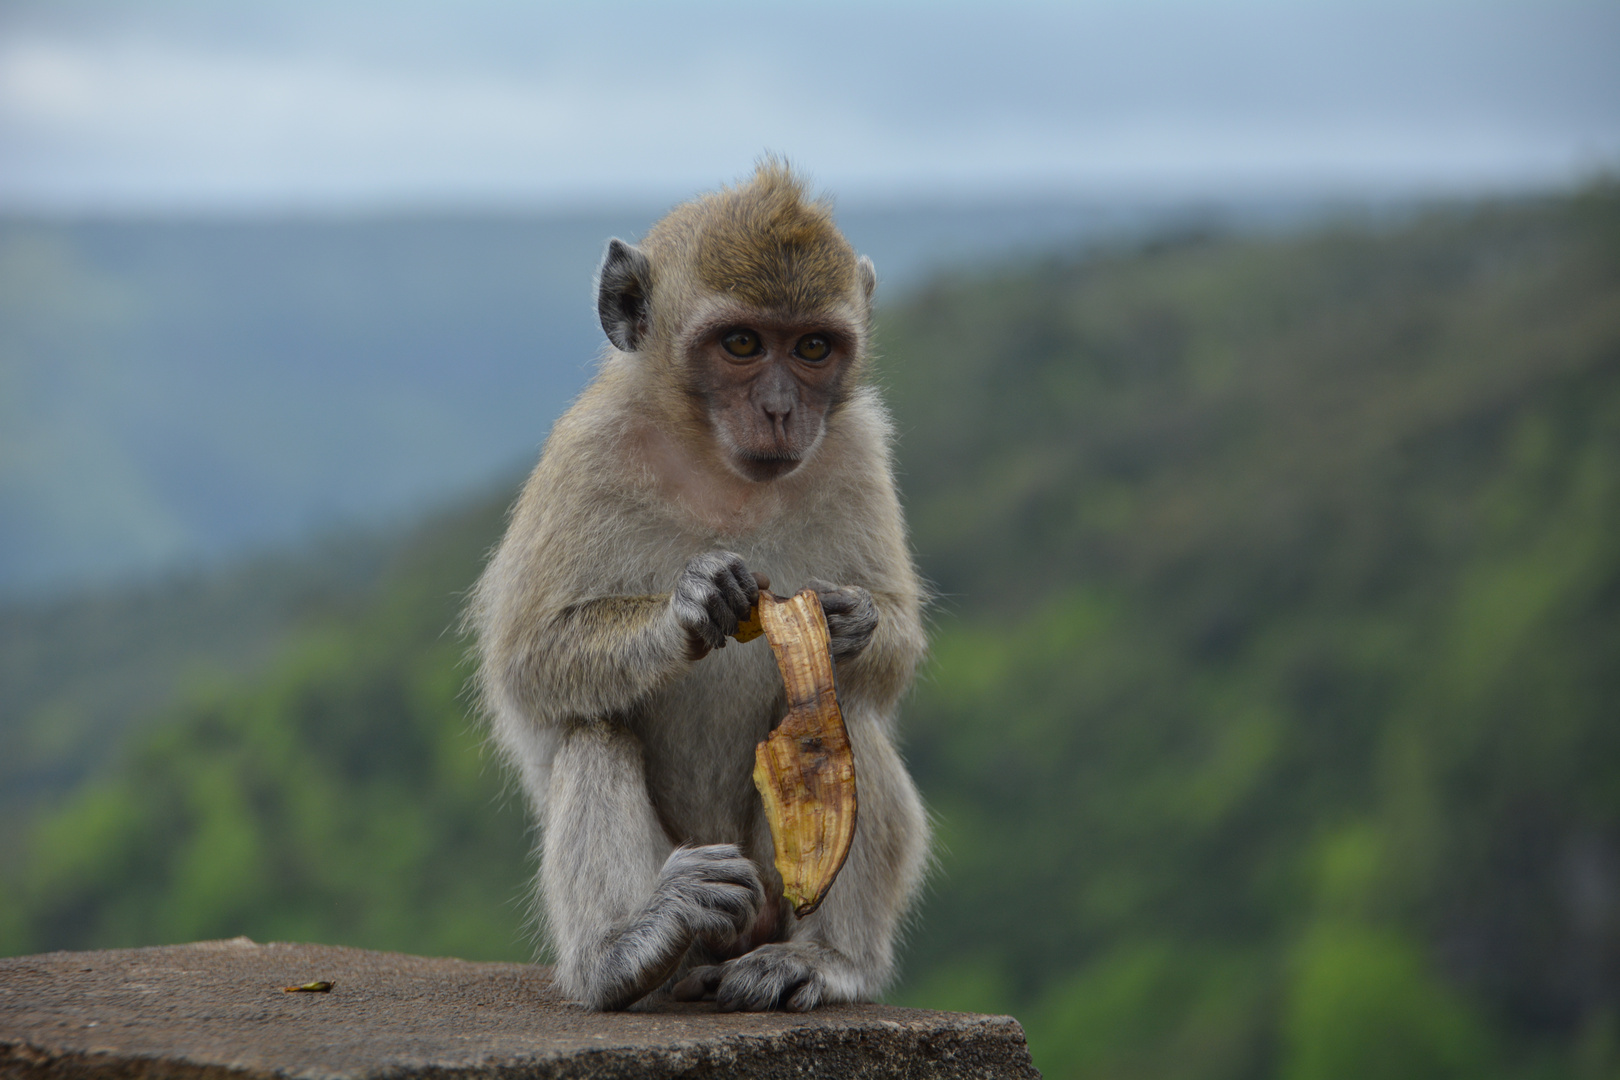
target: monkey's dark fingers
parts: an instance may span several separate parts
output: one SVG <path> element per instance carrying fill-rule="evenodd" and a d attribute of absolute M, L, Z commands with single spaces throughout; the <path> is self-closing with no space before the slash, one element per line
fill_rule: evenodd
<path fill-rule="evenodd" d="M 734 861 L 707 863 L 700 871 L 703 880 L 715 885 L 734 886 L 746 890 L 759 901 L 763 901 L 764 893 L 757 872 L 752 863 L 745 858 L 740 858 Z"/>
<path fill-rule="evenodd" d="M 764 901 L 764 891 L 756 868 L 735 845 L 725 844 L 677 849 L 669 856 L 662 871 L 660 890 L 680 904 L 692 932 L 728 941 L 730 935 L 743 933 L 751 925 Z"/>
<path fill-rule="evenodd" d="M 857 594 L 853 590 L 837 586 L 820 579 L 810 579 L 805 585 L 817 592 L 824 614 L 828 615 L 841 614 L 850 611 L 859 601 Z"/>
<path fill-rule="evenodd" d="M 672 599 L 674 614 L 689 634 L 695 638 L 705 651 L 725 647 L 727 637 L 735 632 L 738 623 L 753 602 L 747 598 L 747 589 L 756 587 L 740 556 L 727 552 L 706 552 L 692 557 L 678 579 Z"/>
<path fill-rule="evenodd" d="M 717 578 L 716 583 L 721 587 L 739 619 L 744 618 L 757 600 L 759 588 L 754 575 L 749 571 L 741 557 L 727 552 L 724 556 L 729 577 L 723 576 Z"/>
<path fill-rule="evenodd" d="M 710 910 L 729 920 L 729 929 L 738 934 L 746 933 L 752 925 L 764 901 L 764 894 L 756 874 L 750 872 L 745 881 L 733 878 L 707 881 L 700 890 L 703 904 Z"/>
<path fill-rule="evenodd" d="M 834 586 L 820 580 L 812 580 L 808 584 L 817 591 L 823 611 L 827 618 L 830 638 L 829 645 L 834 658 L 840 660 L 848 659 L 864 651 L 870 642 L 878 624 L 878 611 L 870 593 L 859 586 Z"/>
<path fill-rule="evenodd" d="M 741 873 L 728 873 L 705 867 L 693 882 L 692 893 L 700 892 L 715 899 L 713 905 L 732 913 L 741 913 L 748 909 L 757 908 L 762 900 L 762 891 L 758 887 L 754 876 Z"/>
<path fill-rule="evenodd" d="M 715 880 L 741 884 L 758 883 L 757 872 L 752 861 L 745 856 L 738 845 L 729 843 L 677 847 L 667 858 L 663 872 L 667 876 L 685 871 L 705 880 Z"/>
<path fill-rule="evenodd" d="M 697 557 L 689 566 L 687 573 L 696 573 L 698 590 L 709 620 L 720 633 L 720 644 L 714 647 L 724 647 L 724 638 L 735 633 L 738 624 L 747 614 L 757 596 L 757 585 L 740 556 L 726 551 Z"/>
<path fill-rule="evenodd" d="M 690 658 L 694 660 L 700 659 L 710 651 L 725 646 L 724 636 L 716 625 L 707 608 L 691 597 L 677 597 L 675 614 L 678 621 L 690 638 L 693 646 Z"/>
<path fill-rule="evenodd" d="M 671 991 L 672 997 L 677 1001 L 700 1001 L 714 998 L 723 974 L 723 967 L 719 965 L 710 965 L 695 969 L 673 987 Z"/>
<path fill-rule="evenodd" d="M 688 927 L 696 935 L 712 942 L 728 942 L 747 932 L 757 917 L 759 905 L 752 891 L 742 886 L 726 884 L 722 885 L 709 885 L 693 892 L 694 905 L 688 912 Z"/>
<path fill-rule="evenodd" d="M 724 648 L 725 638 L 736 633 L 740 619 L 730 598 L 721 589 L 717 588 L 711 591 L 705 599 L 705 608 L 709 625 L 719 636 L 719 642 L 713 647 Z"/>

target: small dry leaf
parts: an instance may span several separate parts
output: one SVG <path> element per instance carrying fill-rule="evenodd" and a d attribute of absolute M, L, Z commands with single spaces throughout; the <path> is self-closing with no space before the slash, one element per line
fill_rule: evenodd
<path fill-rule="evenodd" d="M 768 738 L 756 747 L 755 785 L 759 790 L 775 844 L 775 863 L 784 885 L 784 896 L 800 918 L 817 909 L 846 859 L 852 842 L 858 810 L 853 757 L 837 698 L 826 619 L 815 590 L 806 589 L 785 600 L 764 592 L 737 636 L 743 641 L 742 630 L 757 624 L 770 643 L 786 688 L 788 714 Z"/>
<path fill-rule="evenodd" d="M 283 987 L 283 993 L 325 993 L 330 991 L 334 984 L 329 981 L 314 981 L 301 985 Z"/>

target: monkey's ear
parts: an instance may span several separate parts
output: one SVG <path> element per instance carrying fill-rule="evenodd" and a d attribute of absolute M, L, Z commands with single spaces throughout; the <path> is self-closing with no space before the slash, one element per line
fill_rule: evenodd
<path fill-rule="evenodd" d="M 601 325 L 614 346 L 625 352 L 636 351 L 650 328 L 649 309 L 650 263 L 641 250 L 615 237 L 609 243 L 598 277 L 598 306 Z"/>
<path fill-rule="evenodd" d="M 858 258 L 857 266 L 859 279 L 866 298 L 869 303 L 874 294 L 877 282 L 875 267 L 872 261 L 869 257 L 863 255 Z"/>

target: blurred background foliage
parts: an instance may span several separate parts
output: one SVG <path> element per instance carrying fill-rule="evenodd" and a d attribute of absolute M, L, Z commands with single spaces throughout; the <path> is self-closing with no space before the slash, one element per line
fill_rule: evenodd
<path fill-rule="evenodd" d="M 881 377 L 899 424 L 902 480 L 921 564 L 938 589 L 932 662 L 905 715 L 906 754 L 937 819 L 940 864 L 910 937 L 899 1003 L 1018 1014 L 1048 1077 L 1620 1077 L 1620 191 L 1607 181 L 1568 196 L 1437 207 L 1407 220 L 1264 236 L 1198 231 L 938 279 L 880 314 Z M 509 484 L 420 523 L 164 583 L 0 607 L 5 823 L 0 839 L 0 952 L 138 945 L 241 934 L 493 959 L 530 957 L 525 816 L 468 716 L 456 612 L 514 488 Z"/>

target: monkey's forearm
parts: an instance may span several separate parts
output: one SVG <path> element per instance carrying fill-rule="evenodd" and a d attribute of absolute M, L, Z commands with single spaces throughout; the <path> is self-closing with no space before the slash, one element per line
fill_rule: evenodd
<path fill-rule="evenodd" d="M 576 976 L 586 1005 L 597 1010 L 612 1011 L 625 1009 L 661 985 L 675 970 L 690 945 L 691 935 L 662 911 L 642 911 L 627 925 L 613 932 L 610 938 L 595 948 L 584 971 Z"/>
<path fill-rule="evenodd" d="M 686 670 L 692 656 L 689 636 L 672 614 L 669 595 L 604 597 L 567 605 L 514 644 L 503 668 L 504 691 L 525 705 L 528 712 L 550 720 L 582 719 L 622 713 Z"/>
<path fill-rule="evenodd" d="M 589 953 L 582 970 L 571 973 L 588 1006 L 604 1010 L 624 1009 L 664 983 L 676 969 L 694 939 L 705 934 L 723 940 L 733 938 L 753 922 L 763 900 L 763 888 L 752 863 L 733 845 L 713 845 L 699 848 L 677 848 L 666 862 L 653 895 L 639 911 L 613 930 Z"/>
<path fill-rule="evenodd" d="M 624 1008 L 665 981 L 698 935 L 729 939 L 751 925 L 764 898 L 756 868 L 735 845 L 684 847 L 672 851 L 647 794 L 643 750 L 637 739 L 618 724 L 577 725 L 561 738 L 545 800 L 541 884 L 557 955 L 557 976 L 566 993 L 598 1009 Z"/>

